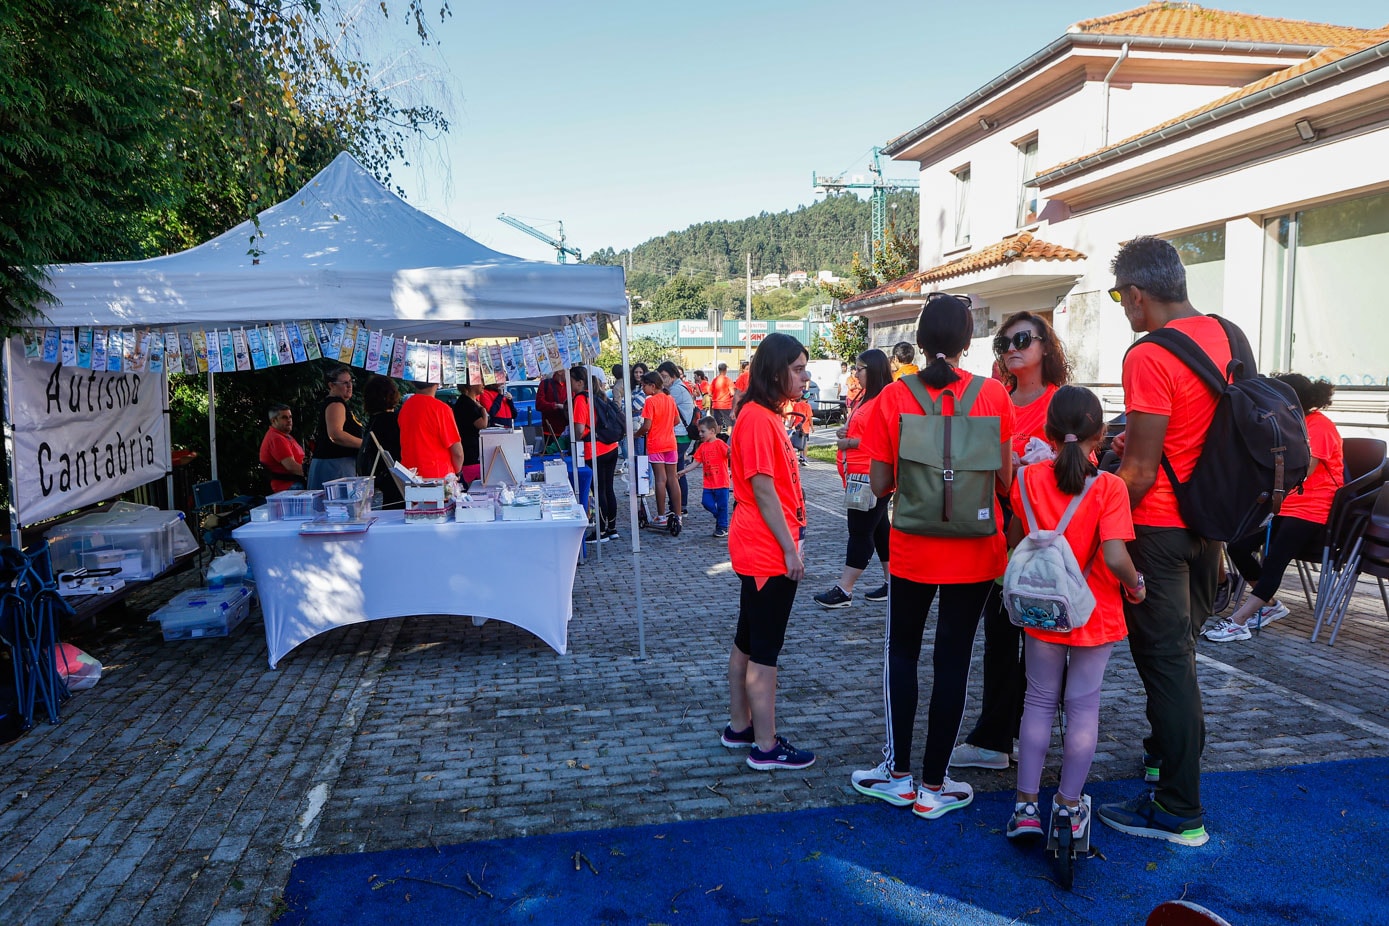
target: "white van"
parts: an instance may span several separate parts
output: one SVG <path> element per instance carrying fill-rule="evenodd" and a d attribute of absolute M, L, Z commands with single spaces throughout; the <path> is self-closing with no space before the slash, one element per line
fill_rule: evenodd
<path fill-rule="evenodd" d="M 812 360 L 807 363 L 807 369 L 811 376 L 812 381 L 818 388 L 820 400 L 825 402 L 838 401 L 840 393 L 840 384 L 842 379 L 841 360 Z"/>

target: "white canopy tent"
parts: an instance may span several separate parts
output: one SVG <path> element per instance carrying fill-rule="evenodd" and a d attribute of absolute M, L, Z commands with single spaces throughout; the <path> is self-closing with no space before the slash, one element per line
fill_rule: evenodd
<path fill-rule="evenodd" d="M 601 313 L 624 320 L 629 312 L 621 267 L 550 264 L 520 259 L 488 248 L 408 204 L 384 187 L 347 153 L 341 154 L 297 193 L 259 214 L 259 231 L 249 220 L 206 242 L 179 253 L 145 260 L 62 265 L 50 268 L 54 302 L 46 308 L 46 325 L 124 328 L 196 326 L 223 327 L 284 321 L 352 319 L 415 340 L 460 341 L 476 338 L 526 336 L 559 329 L 582 314 Z M 631 493 L 634 558 L 638 548 L 634 488 Z M 638 559 L 638 613 L 643 655 L 644 640 Z M 624 375 L 627 367 L 626 323 L 621 323 Z M 628 435 L 629 458 L 635 459 L 632 437 Z"/>

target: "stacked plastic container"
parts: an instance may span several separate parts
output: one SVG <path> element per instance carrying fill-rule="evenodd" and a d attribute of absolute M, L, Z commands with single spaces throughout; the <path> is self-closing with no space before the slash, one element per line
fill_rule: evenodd
<path fill-rule="evenodd" d="M 233 585 L 215 589 L 209 588 L 191 589 L 180 593 L 150 616 L 160 622 L 164 639 L 170 641 L 229 636 L 244 622 L 250 611 L 252 588 L 242 585 Z"/>
<path fill-rule="evenodd" d="M 170 567 L 180 549 L 180 534 L 183 529 L 181 512 L 142 508 L 93 513 L 60 524 L 46 532 L 55 571 L 61 573 L 83 568 L 94 569 L 118 569 L 116 575 L 125 580 L 144 580 L 153 578 Z"/>

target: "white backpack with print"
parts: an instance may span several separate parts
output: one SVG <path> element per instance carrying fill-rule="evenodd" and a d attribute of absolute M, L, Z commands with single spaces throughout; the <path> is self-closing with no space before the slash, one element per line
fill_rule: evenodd
<path fill-rule="evenodd" d="M 1068 632 L 1086 625 L 1097 604 L 1087 582 L 1089 568 L 1082 570 L 1064 533 L 1076 511 L 1097 477 L 1089 476 L 1081 493 L 1072 498 L 1054 529 L 1041 531 L 1027 494 L 1024 466 L 1018 473 L 1019 490 L 1029 532 L 1014 550 L 1003 578 L 1003 600 L 1012 624 L 1020 627 L 1057 632 Z"/>

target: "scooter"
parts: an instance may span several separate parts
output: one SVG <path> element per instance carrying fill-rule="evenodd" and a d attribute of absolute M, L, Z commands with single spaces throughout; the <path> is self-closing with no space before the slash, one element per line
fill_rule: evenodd
<path fill-rule="evenodd" d="M 1070 814 L 1058 812 L 1054 803 L 1050 820 L 1046 850 L 1053 858 L 1053 868 L 1058 882 L 1063 889 L 1072 890 L 1076 857 L 1087 857 L 1090 852 L 1090 836 L 1094 822 L 1090 812 L 1090 795 L 1081 795 L 1089 821 L 1083 836 L 1078 840 L 1073 837 Z"/>

